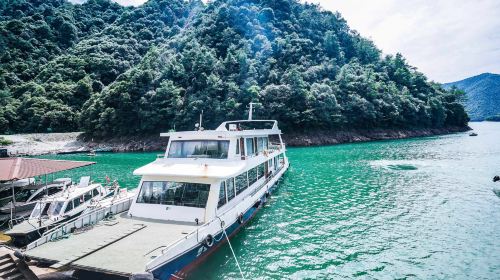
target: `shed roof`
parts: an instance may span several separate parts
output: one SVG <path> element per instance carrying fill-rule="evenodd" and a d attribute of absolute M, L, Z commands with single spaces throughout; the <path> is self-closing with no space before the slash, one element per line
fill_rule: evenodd
<path fill-rule="evenodd" d="M 15 158 L 0 158 L 0 181 L 6 181 L 17 180 L 63 171 L 95 164 L 95 162 L 77 161 L 55 160 L 32 158 L 22 158 L 19 157 Z"/>

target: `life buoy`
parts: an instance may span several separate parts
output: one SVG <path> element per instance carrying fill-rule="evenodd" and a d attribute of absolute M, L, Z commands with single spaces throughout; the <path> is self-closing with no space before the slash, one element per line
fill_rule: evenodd
<path fill-rule="evenodd" d="M 207 247 L 212 247 L 214 243 L 214 239 L 212 235 L 210 234 L 208 234 L 205 238 L 203 242 Z"/>
<path fill-rule="evenodd" d="M 242 224 L 243 222 L 243 214 L 241 213 L 239 214 L 237 219 L 239 224 Z"/>

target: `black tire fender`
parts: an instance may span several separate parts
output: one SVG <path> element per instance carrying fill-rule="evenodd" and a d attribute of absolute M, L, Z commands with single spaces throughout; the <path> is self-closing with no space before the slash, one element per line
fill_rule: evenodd
<path fill-rule="evenodd" d="M 210 234 L 208 234 L 204 239 L 203 241 L 204 245 L 208 247 L 212 247 L 214 243 L 214 239 L 212 235 Z"/>

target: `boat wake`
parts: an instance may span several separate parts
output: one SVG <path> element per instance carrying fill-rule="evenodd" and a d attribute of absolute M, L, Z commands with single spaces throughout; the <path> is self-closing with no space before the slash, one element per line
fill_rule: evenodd
<path fill-rule="evenodd" d="M 418 161 L 396 160 L 374 160 L 376 161 L 371 161 L 370 164 L 373 168 L 381 168 L 390 170 L 405 171 L 411 171 L 420 169 L 425 167 L 428 164 Z"/>

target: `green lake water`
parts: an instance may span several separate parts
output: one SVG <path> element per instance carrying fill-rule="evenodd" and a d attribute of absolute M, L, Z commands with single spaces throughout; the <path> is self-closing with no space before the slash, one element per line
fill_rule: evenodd
<path fill-rule="evenodd" d="M 246 279 L 500 279 L 500 198 L 493 193 L 492 177 L 500 174 L 500 123 L 471 123 L 479 136 L 471 137 L 466 133 L 426 138 L 288 149 L 291 166 L 270 201 L 245 228 L 231 240 Z M 139 178 L 132 175 L 133 170 L 155 159 L 157 153 L 119 153 L 115 154 L 103 154 L 90 158 L 84 155 L 46 156 L 50 158 L 97 161 L 98 165 L 68 174 L 76 177 L 89 172 L 103 182 L 106 175 L 132 189 L 138 184 Z M 240 279 L 239 272 L 228 246 L 224 245 L 191 274 L 191 279 Z"/>

